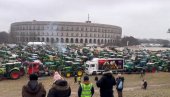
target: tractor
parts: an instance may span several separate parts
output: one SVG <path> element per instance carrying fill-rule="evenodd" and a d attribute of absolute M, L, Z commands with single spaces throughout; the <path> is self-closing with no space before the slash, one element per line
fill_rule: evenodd
<path fill-rule="evenodd" d="M 29 72 L 26 72 L 30 75 L 31 74 L 37 74 L 39 76 L 46 76 L 51 75 L 48 69 L 49 68 L 44 65 L 38 62 L 30 62 L 27 67 L 27 71 Z"/>
<path fill-rule="evenodd" d="M 163 65 L 162 63 L 162 70 L 166 72 L 170 72 L 170 61 L 166 61 Z"/>
<path fill-rule="evenodd" d="M 64 75 L 64 76 L 69 78 L 70 77 L 75 75 L 79 76 L 83 76 L 84 70 L 83 66 L 78 62 L 76 62 L 66 61 L 65 64 L 65 66 L 63 67 L 61 71 L 62 75 Z"/>
<path fill-rule="evenodd" d="M 20 76 L 23 76 L 25 72 L 23 67 L 18 67 L 18 65 L 17 67 L 18 63 L 5 63 L 7 64 L 3 64 L 0 68 L 0 79 L 7 78 L 9 78 L 15 80 L 20 78 Z"/>

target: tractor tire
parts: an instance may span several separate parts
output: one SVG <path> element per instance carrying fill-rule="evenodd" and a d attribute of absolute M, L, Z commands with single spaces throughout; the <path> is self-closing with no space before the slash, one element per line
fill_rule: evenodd
<path fill-rule="evenodd" d="M 77 73 L 78 76 L 83 76 L 83 71 L 82 70 L 78 70 Z"/>
<path fill-rule="evenodd" d="M 10 78 L 14 80 L 21 78 L 20 77 L 20 72 L 16 70 L 14 70 L 10 72 Z"/>
<path fill-rule="evenodd" d="M 71 73 L 69 72 L 67 72 L 66 75 L 67 78 L 70 78 L 71 77 Z"/>

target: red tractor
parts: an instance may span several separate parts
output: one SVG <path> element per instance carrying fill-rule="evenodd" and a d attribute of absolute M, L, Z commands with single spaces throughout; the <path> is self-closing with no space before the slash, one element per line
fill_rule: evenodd
<path fill-rule="evenodd" d="M 37 74 L 39 76 L 50 75 L 47 67 L 46 67 L 42 64 L 38 62 L 30 62 L 27 67 L 28 67 L 27 72 L 29 75 L 35 73 L 33 74 Z"/>

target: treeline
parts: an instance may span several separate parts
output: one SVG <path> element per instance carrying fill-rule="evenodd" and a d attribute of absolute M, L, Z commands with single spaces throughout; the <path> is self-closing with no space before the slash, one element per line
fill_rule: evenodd
<path fill-rule="evenodd" d="M 9 35 L 10 34 L 4 31 L 3 31 L 1 32 L 0 33 L 0 44 L 5 43 L 9 43 L 9 39 L 10 39 Z"/>
<path fill-rule="evenodd" d="M 132 36 L 126 36 L 120 39 L 122 40 L 118 43 L 116 44 L 119 46 L 128 46 L 126 45 L 130 46 L 135 45 L 140 45 L 142 43 L 149 43 L 160 44 L 164 46 L 165 47 L 170 47 L 170 41 L 169 40 L 161 39 L 139 39 L 135 38 Z M 13 43 L 9 41 L 11 40 L 10 34 L 4 31 L 0 32 L 0 44 L 5 43 Z"/>
<path fill-rule="evenodd" d="M 160 44 L 164 46 L 165 47 L 169 47 L 170 45 L 170 41 L 169 40 L 161 39 L 138 39 L 131 36 L 126 36 L 122 38 L 120 44 L 120 46 L 128 46 L 126 45 L 130 46 L 135 45 L 140 45 L 142 43 L 147 43 L 150 44 L 148 43 L 152 44 L 150 43 L 156 44 Z"/>

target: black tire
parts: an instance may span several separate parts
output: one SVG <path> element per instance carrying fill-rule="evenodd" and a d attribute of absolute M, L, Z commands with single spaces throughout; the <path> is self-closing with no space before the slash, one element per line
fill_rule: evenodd
<path fill-rule="evenodd" d="M 91 74 L 93 75 L 97 75 L 97 72 L 95 71 Z"/>

